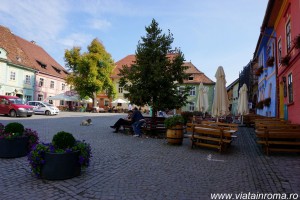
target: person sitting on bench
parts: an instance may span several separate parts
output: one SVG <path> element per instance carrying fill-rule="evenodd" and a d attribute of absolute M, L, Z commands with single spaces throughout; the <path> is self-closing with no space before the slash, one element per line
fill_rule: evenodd
<path fill-rule="evenodd" d="M 132 126 L 134 133 L 133 137 L 141 137 L 142 133 L 141 132 L 141 126 L 144 124 L 145 120 L 143 116 L 139 110 L 135 106 L 132 118 L 133 123 Z"/>
<path fill-rule="evenodd" d="M 119 118 L 116 123 L 112 126 L 109 126 L 114 129 L 115 129 L 114 133 L 117 133 L 122 125 L 132 125 L 133 121 L 132 120 L 133 111 L 131 110 L 130 110 L 129 109 L 128 114 L 126 118 Z"/>

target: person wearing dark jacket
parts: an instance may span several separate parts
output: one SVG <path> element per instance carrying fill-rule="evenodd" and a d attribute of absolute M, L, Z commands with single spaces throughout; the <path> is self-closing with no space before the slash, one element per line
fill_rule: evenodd
<path fill-rule="evenodd" d="M 130 111 L 129 109 L 127 118 L 123 119 L 125 118 L 119 118 L 116 123 L 112 126 L 109 126 L 114 129 L 115 129 L 114 133 L 117 133 L 122 125 L 132 125 L 133 121 L 132 119 L 133 115 L 133 111 L 131 109 Z"/>
<path fill-rule="evenodd" d="M 132 119 L 133 123 L 132 125 L 134 133 L 133 137 L 141 137 L 142 133 L 141 132 L 141 127 L 145 121 L 143 116 L 139 110 L 135 106 L 133 113 Z"/>

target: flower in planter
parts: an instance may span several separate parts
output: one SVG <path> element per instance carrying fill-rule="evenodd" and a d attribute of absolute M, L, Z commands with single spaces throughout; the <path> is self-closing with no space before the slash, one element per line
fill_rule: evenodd
<path fill-rule="evenodd" d="M 256 106 L 257 109 L 263 109 L 264 105 L 263 101 L 261 101 L 257 103 Z"/>
<path fill-rule="evenodd" d="M 270 98 L 266 98 L 263 102 L 264 106 L 269 107 L 271 103 L 271 98 L 269 97 Z"/>
<path fill-rule="evenodd" d="M 288 66 L 289 64 L 289 62 L 291 58 L 289 55 L 287 55 L 281 59 L 281 64 L 284 66 Z"/>
<path fill-rule="evenodd" d="M 5 126 L 4 125 L 0 123 L 0 140 L 3 139 L 12 140 L 16 138 L 27 137 L 28 137 L 28 151 L 29 151 L 38 143 L 39 139 L 37 132 L 29 128 L 24 128 L 24 127 L 21 123 L 15 122 L 11 122 L 13 123 L 10 123 Z"/>
<path fill-rule="evenodd" d="M 72 134 L 63 131 L 56 133 L 53 138 L 51 143 L 43 143 L 37 144 L 29 154 L 28 156 L 28 160 L 31 167 L 32 172 L 38 177 L 40 178 L 41 176 L 42 168 L 45 163 L 46 163 L 45 158 L 45 156 L 46 152 L 55 153 L 69 153 L 79 151 L 79 155 L 78 162 L 80 164 L 81 168 L 85 168 L 89 166 L 91 155 L 91 148 L 89 144 L 84 141 L 75 140 L 75 139 Z"/>
<path fill-rule="evenodd" d="M 296 49 L 300 49 L 300 33 L 294 40 L 294 44 Z"/>
<path fill-rule="evenodd" d="M 274 57 L 272 56 L 268 58 L 267 63 L 266 61 L 267 66 L 273 66 L 274 64 Z"/>
<path fill-rule="evenodd" d="M 258 68 L 255 73 L 257 76 L 260 76 L 261 73 L 263 73 L 263 66 L 262 66 Z"/>

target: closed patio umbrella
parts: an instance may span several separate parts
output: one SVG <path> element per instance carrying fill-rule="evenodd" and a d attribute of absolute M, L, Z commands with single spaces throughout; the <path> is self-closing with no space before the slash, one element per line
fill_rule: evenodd
<path fill-rule="evenodd" d="M 248 92 L 247 86 L 248 85 L 244 84 L 243 85 L 240 89 L 239 93 L 238 106 L 238 114 L 242 115 L 241 116 L 241 124 L 243 124 L 243 115 L 248 114 L 249 112 L 248 101 L 248 97 L 247 90 Z"/>
<path fill-rule="evenodd" d="M 217 122 L 219 119 L 219 117 L 228 115 L 229 113 L 229 105 L 228 96 L 226 88 L 226 83 L 225 74 L 222 66 L 219 66 L 215 75 L 216 79 L 216 83 L 214 92 L 214 96 L 212 108 L 212 116 L 217 118 Z"/>

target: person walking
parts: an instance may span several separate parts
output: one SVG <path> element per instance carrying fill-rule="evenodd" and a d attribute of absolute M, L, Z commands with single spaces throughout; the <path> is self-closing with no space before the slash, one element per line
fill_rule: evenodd
<path fill-rule="evenodd" d="M 145 120 L 143 116 L 140 111 L 139 111 L 137 107 L 135 107 L 133 113 L 132 119 L 133 123 L 132 125 L 134 133 L 133 137 L 141 137 L 142 133 L 141 130 L 141 126 L 144 124 Z"/>

